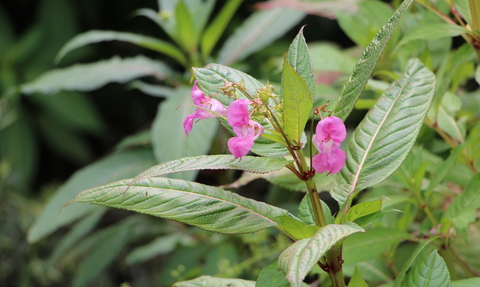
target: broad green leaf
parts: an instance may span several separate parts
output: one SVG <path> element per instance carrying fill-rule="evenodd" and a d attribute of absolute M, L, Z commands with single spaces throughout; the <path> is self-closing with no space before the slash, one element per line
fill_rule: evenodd
<path fill-rule="evenodd" d="M 277 8 L 276 9 L 256 11 L 229 37 L 220 50 L 218 58 L 218 62 L 225 65 L 230 65 L 237 61 L 242 60 L 251 54 L 267 46 L 277 39 L 299 22 L 303 18 L 305 14 L 302 12 L 289 9 Z"/>
<path fill-rule="evenodd" d="M 279 269 L 285 274 L 287 279 L 293 287 L 300 287 L 305 277 L 311 269 L 320 259 L 334 244 L 351 235 L 358 232 L 364 232 L 363 228 L 360 227 L 353 223 L 349 222 L 341 225 L 330 224 L 321 228 L 313 237 L 297 241 L 288 248 L 280 255 L 278 263 Z"/>
<path fill-rule="evenodd" d="M 154 177 L 172 173 L 194 170 L 227 169 L 231 169 L 247 171 L 253 173 L 267 173 L 278 170 L 284 167 L 289 162 L 283 158 L 265 158 L 249 156 L 243 156 L 241 162 L 232 155 L 202 155 L 204 156 L 188 157 L 179 159 L 163 163 L 150 168 L 135 177 L 134 181 L 149 177 Z"/>
<path fill-rule="evenodd" d="M 38 92 L 46 94 L 53 94 L 61 90 L 66 90 L 89 91 L 99 88 L 111 82 L 124 83 L 140 77 L 149 76 L 153 76 L 159 79 L 164 79 L 172 75 L 169 68 L 162 63 L 142 56 L 135 57 L 122 59 L 118 57 L 89 64 L 78 64 L 65 68 L 57 69 L 47 72 L 35 80 L 20 87 L 21 92 L 27 94 Z"/>
<path fill-rule="evenodd" d="M 177 179 L 161 178 L 142 179 L 132 184 L 131 180 L 124 180 L 80 192 L 71 202 L 83 202 L 124 209 L 186 223 L 209 231 L 227 234 L 234 234 L 254 232 L 278 224 L 274 219 L 280 216 L 287 215 L 287 211 L 267 204 L 243 197 L 220 188 Z"/>
<path fill-rule="evenodd" d="M 362 277 L 357 267 L 355 267 L 355 270 L 352 277 L 349 282 L 348 287 L 369 287 L 368 285 Z"/>
<path fill-rule="evenodd" d="M 114 154 L 108 157 L 86 167 L 78 171 L 61 187 L 56 192 L 46 205 L 44 209 L 29 230 L 27 239 L 30 243 L 34 243 L 58 229 L 78 219 L 99 209 L 99 207 L 83 204 L 69 205 L 62 209 L 62 207 L 80 191 L 120 179 L 134 176 L 143 170 L 155 164 L 152 152 L 149 150 L 132 150 L 124 153 Z"/>
<path fill-rule="evenodd" d="M 286 279 L 284 274 L 279 270 L 278 269 L 278 261 L 273 262 L 273 263 L 262 269 L 260 273 L 256 282 L 255 287 L 278 287 L 283 286 L 288 283 L 288 280 Z"/>
<path fill-rule="evenodd" d="M 321 227 L 309 225 L 292 217 L 288 215 L 280 216 L 280 217 L 276 218 L 276 221 L 281 223 L 276 227 L 279 229 L 290 235 L 291 238 L 298 240 L 312 237 L 319 229 Z"/>
<path fill-rule="evenodd" d="M 298 208 L 299 212 L 298 214 L 298 218 L 310 225 L 315 225 L 316 223 L 313 207 L 310 198 L 307 193 L 302 200 Z M 334 223 L 334 219 L 328 206 L 325 202 L 321 200 L 321 203 L 324 216 L 326 220 L 327 224 L 332 224 Z"/>
<path fill-rule="evenodd" d="M 382 207 L 382 205 L 383 199 L 372 201 L 359 203 L 350 208 L 347 213 L 343 219 L 343 221 L 353 221 L 361 217 L 380 211 Z"/>
<path fill-rule="evenodd" d="M 409 287 L 415 287 L 419 286 L 426 287 L 450 287 L 450 277 L 449 272 L 445 263 L 441 256 L 436 252 L 436 250 L 427 257 L 413 266 L 409 273 L 408 273 L 402 286 Z"/>
<path fill-rule="evenodd" d="M 218 41 L 235 12 L 243 0 L 233 0 L 229 1 L 225 1 L 221 10 L 211 24 L 207 28 L 204 34 L 201 39 L 201 45 L 202 55 L 204 59 L 207 59 Z"/>
<path fill-rule="evenodd" d="M 380 220 L 387 214 L 393 212 L 402 212 L 401 210 L 393 209 L 385 209 L 373 213 L 356 218 L 353 222 L 362 227 L 366 227 Z"/>
<path fill-rule="evenodd" d="M 471 25 L 472 23 L 471 13 L 470 9 L 469 0 L 453 0 L 455 7 L 460 14 L 465 20 L 467 23 Z"/>
<path fill-rule="evenodd" d="M 300 145 L 300 139 L 306 124 L 310 116 L 313 103 L 310 95 L 309 88 L 301 75 L 296 72 L 288 61 L 284 59 L 282 78 L 283 102 L 284 107 L 283 112 L 283 117 L 284 131 L 288 139 L 292 140 L 295 145 Z"/>
<path fill-rule="evenodd" d="M 164 162 L 174 160 L 185 157 L 197 156 L 207 154 L 210 149 L 212 140 L 218 129 L 218 119 L 207 119 L 194 124 L 193 128 L 188 137 L 186 135 L 182 124 L 187 115 L 193 112 L 191 106 L 193 103 L 191 96 L 190 89 L 182 87 L 174 91 L 174 95 L 159 105 L 158 112 L 151 129 L 152 133 L 152 140 L 155 156 L 158 162 Z M 181 178 L 187 180 L 194 180 L 199 170 L 194 170 L 183 173 L 170 175 L 174 178 Z"/>
<path fill-rule="evenodd" d="M 403 266 L 403 267 L 398 274 L 392 286 L 393 287 L 400 287 L 403 282 L 408 270 L 412 265 L 422 250 L 433 240 L 437 238 L 438 237 L 434 237 L 420 243 L 408 260 Z"/>
<path fill-rule="evenodd" d="M 286 59 L 297 73 L 303 78 L 308 87 L 310 95 L 314 95 L 315 91 L 315 85 L 313 77 L 312 64 L 310 56 L 306 42 L 302 32 L 305 26 L 302 27 L 290 46 L 286 56 Z"/>
<path fill-rule="evenodd" d="M 58 53 L 54 60 L 56 64 L 67 54 L 71 51 L 90 44 L 106 41 L 122 41 L 131 43 L 169 56 L 176 60 L 183 65 L 186 65 L 187 60 L 184 54 L 174 45 L 162 40 L 151 37 L 133 33 L 112 31 L 93 30 L 76 35 L 75 37 L 66 43 Z"/>
<path fill-rule="evenodd" d="M 459 195 L 452 201 L 447 210 L 445 217 L 449 218 L 457 228 L 464 229 L 468 226 L 468 224 L 475 221 L 476 217 L 476 211 L 480 206 L 480 172 L 474 175 L 460 195 Z"/>
<path fill-rule="evenodd" d="M 475 277 L 477 278 L 472 278 L 460 280 L 454 281 L 451 282 L 451 287 L 476 287 L 480 286 L 480 277 Z"/>
<path fill-rule="evenodd" d="M 227 286 L 236 287 L 255 287 L 255 282 L 247 280 L 240 279 L 224 278 L 219 278 L 208 276 L 202 276 L 192 280 L 175 283 L 172 287 L 223 287 Z"/>
<path fill-rule="evenodd" d="M 345 264 L 353 264 L 357 262 L 365 261 L 374 258 L 382 253 L 387 248 L 393 244 L 409 238 L 411 237 L 408 233 L 388 228 L 376 228 L 372 229 L 368 229 L 365 233 L 353 235 L 345 240 L 343 246 L 343 259 L 345 260 Z"/>
<path fill-rule="evenodd" d="M 190 12 L 183 0 L 179 0 L 176 6 L 175 13 L 176 25 L 177 43 L 184 48 L 184 49 L 188 54 L 192 54 L 195 52 L 198 41 L 199 35 L 195 30 L 195 26 L 193 20 L 193 16 Z"/>
<path fill-rule="evenodd" d="M 407 71 L 401 78 L 394 82 L 391 86 L 379 99 L 375 105 L 366 115 L 351 137 L 346 150 L 347 158 L 345 166 L 341 171 L 333 190 L 332 195 L 342 206 L 359 191 L 382 181 L 397 169 L 408 154 L 415 141 L 433 97 L 435 82 L 435 77 L 419 60 L 413 60 L 409 62 Z"/>
<path fill-rule="evenodd" d="M 357 63 L 351 76 L 343 88 L 339 99 L 335 106 L 332 109 L 332 115 L 338 117 L 344 121 L 347 118 L 364 89 L 378 61 L 390 38 L 395 30 L 403 15 L 413 1 L 414 0 L 407 0 L 402 2 L 401 6 L 397 10 L 389 19 L 387 23 L 383 26 L 365 50 L 361 58 Z"/>

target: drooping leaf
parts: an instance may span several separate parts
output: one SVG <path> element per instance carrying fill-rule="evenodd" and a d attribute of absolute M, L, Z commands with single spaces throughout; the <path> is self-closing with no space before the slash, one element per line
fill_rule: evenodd
<path fill-rule="evenodd" d="M 226 286 L 245 287 L 255 287 L 255 281 L 243 280 L 244 279 L 223 278 L 219 278 L 208 276 L 201 276 L 197 278 L 192 280 L 175 283 L 172 287 L 222 287 Z"/>
<path fill-rule="evenodd" d="M 181 64 L 185 65 L 187 61 L 185 55 L 175 46 L 165 41 L 155 38 L 138 34 L 126 32 L 93 30 L 84 33 L 78 34 L 64 45 L 55 58 L 54 62 L 57 63 L 67 54 L 71 51 L 90 44 L 108 41 L 119 41 L 128 42 L 169 56 L 176 60 Z"/>
<path fill-rule="evenodd" d="M 413 1 L 414 0 L 405 0 L 401 5 L 380 30 L 365 50 L 362 56 L 356 65 L 352 74 L 348 81 L 343 88 L 339 99 L 335 106 L 332 109 L 332 115 L 336 116 L 343 120 L 347 118 L 361 94 L 371 75 L 375 67 L 377 62 L 401 19 L 403 15 Z"/>
<path fill-rule="evenodd" d="M 131 82 L 128 86 L 128 87 L 133 89 L 137 89 L 146 94 L 151 96 L 158 97 L 163 97 L 167 98 L 173 95 L 174 93 L 174 89 L 170 87 L 157 85 L 149 84 L 144 82 L 140 80 L 138 80 Z"/>
<path fill-rule="evenodd" d="M 442 257 L 441 257 L 436 250 L 427 257 L 413 266 L 409 273 L 408 273 L 402 286 L 409 287 L 415 287 L 419 286 L 426 287 L 450 287 L 450 275 L 446 265 Z"/>
<path fill-rule="evenodd" d="M 79 171 L 75 174 L 61 187 L 57 190 L 55 194 L 49 201 L 28 232 L 27 240 L 32 243 L 36 242 L 59 228 L 68 224 L 100 208 L 91 205 L 79 204 L 67 206 L 59 213 L 61 208 L 80 191 L 120 179 L 134 176 L 143 170 L 155 164 L 154 158 L 151 150 L 134 150 L 121 153 L 115 154 L 88 166 Z"/>
<path fill-rule="evenodd" d="M 285 277 L 285 276 L 278 268 L 278 261 L 276 261 L 264 268 L 262 270 L 259 275 L 255 285 L 255 287 L 276 287 L 283 286 L 288 283 L 288 281 Z"/>
<path fill-rule="evenodd" d="M 284 107 L 283 114 L 284 131 L 288 139 L 293 140 L 295 144 L 300 144 L 300 140 L 301 136 L 304 131 L 306 123 L 310 116 L 313 103 L 310 95 L 309 88 L 301 75 L 297 73 L 286 59 L 284 59 L 282 78 L 283 100 Z"/>
<path fill-rule="evenodd" d="M 288 248 L 280 255 L 278 263 L 279 268 L 286 276 L 292 287 L 300 287 L 305 277 L 311 269 L 332 246 L 339 241 L 357 232 L 364 232 L 363 228 L 360 227 L 353 223 L 349 222 L 341 225 L 331 224 L 322 227 L 312 238 L 303 239 L 296 242 Z"/>
<path fill-rule="evenodd" d="M 445 212 L 445 217 L 449 218 L 454 224 L 457 228 L 461 229 L 465 229 L 469 223 L 474 222 L 476 218 L 476 211 L 480 206 L 480 173 L 476 173 L 473 177 L 469 182 L 461 194 L 456 197 L 449 206 L 446 213 Z"/>
<path fill-rule="evenodd" d="M 78 64 L 65 68 L 57 69 L 47 72 L 35 80 L 20 87 L 22 93 L 29 94 L 37 92 L 47 94 L 53 94 L 61 90 L 66 90 L 89 91 L 99 88 L 111 82 L 124 83 L 140 77 L 149 76 L 153 76 L 159 79 L 164 79 L 172 75 L 170 69 L 162 63 L 142 56 L 122 59 L 118 57 L 89 64 Z"/>
<path fill-rule="evenodd" d="M 305 39 L 303 35 L 303 30 L 305 26 L 303 26 L 291 44 L 287 53 L 286 59 L 297 73 L 302 77 L 307 85 L 310 92 L 311 97 L 315 94 L 315 85 L 314 81 L 313 76 L 312 64 L 309 52 Z"/>
<path fill-rule="evenodd" d="M 289 30 L 301 20 L 305 15 L 303 12 L 280 8 L 269 10 L 257 11 L 252 14 L 228 39 L 224 44 L 220 50 L 218 58 L 218 62 L 225 65 L 230 65 L 236 61 L 242 60 L 251 54 L 265 47 L 270 44 Z"/>
<path fill-rule="evenodd" d="M 186 223 L 209 231 L 227 234 L 236 234 L 253 232 L 279 224 L 273 219 L 283 215 L 288 215 L 287 211 L 267 204 L 243 197 L 220 188 L 177 179 L 161 178 L 142 179 L 134 183 L 130 180 L 124 180 L 83 191 L 70 202 L 83 202 L 124 209 Z"/>
<path fill-rule="evenodd" d="M 432 100 L 435 84 L 435 76 L 419 60 L 411 60 L 408 65 L 407 71 L 401 78 L 394 82 L 391 86 L 379 99 L 375 105 L 364 118 L 351 137 L 346 150 L 347 155 L 346 166 L 342 169 L 331 195 L 338 201 L 341 206 L 353 197 L 356 192 L 373 185 L 381 181 L 394 172 L 405 158 L 413 145 Z"/>

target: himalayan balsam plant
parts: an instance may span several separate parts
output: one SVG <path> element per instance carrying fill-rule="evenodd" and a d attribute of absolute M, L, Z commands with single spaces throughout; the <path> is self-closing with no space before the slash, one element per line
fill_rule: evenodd
<path fill-rule="evenodd" d="M 315 89 L 310 56 L 301 30 L 284 56 L 281 90 L 277 91 L 268 83 L 262 83 L 245 73 L 220 64 L 210 64 L 202 68 L 193 68 L 194 81 L 191 93 L 194 111 L 185 117 L 183 126 L 186 136 L 195 128 L 196 122 L 218 120 L 232 135 L 227 144 L 230 155 L 207 155 L 183 158 L 156 165 L 133 178 L 123 180 L 81 192 L 70 202 L 83 202 L 125 209 L 186 223 L 208 231 L 225 234 L 240 234 L 253 232 L 272 227 L 276 228 L 292 239 L 292 244 L 280 254 L 277 260 L 261 271 L 256 282 L 247 280 L 202 276 L 193 280 L 176 283 L 176 287 L 195 286 L 255 286 L 259 287 L 292 286 L 306 286 L 305 279 L 313 267 L 318 266 L 327 274 L 332 286 L 345 286 L 343 267 L 345 257 L 356 250 L 345 247 L 346 239 L 358 233 L 375 235 L 375 229 L 367 228 L 395 209 L 381 209 L 387 193 L 375 200 L 355 204 L 354 198 L 361 191 L 383 181 L 399 167 L 410 152 L 428 112 L 435 94 L 435 75 L 417 58 L 407 62 L 405 72 L 386 89 L 353 132 L 348 132 L 344 124 L 368 81 L 379 58 L 403 15 L 412 1 L 406 0 L 397 10 L 369 44 L 336 102 L 330 105 L 326 102 L 314 107 L 312 98 Z M 305 184 L 307 193 L 300 204 L 296 215 L 278 207 L 244 197 L 221 188 L 184 180 L 165 177 L 167 174 L 202 169 L 233 169 L 256 173 L 268 173 L 287 168 Z M 434 227 L 430 236 L 410 238 L 420 244 L 396 275 L 396 279 L 387 286 L 450 286 L 450 273 L 451 269 L 435 249 L 415 264 L 418 256 L 436 236 Z M 329 191 L 340 207 L 334 217 L 328 206 L 319 197 L 315 175 L 325 173 L 334 178 L 334 185 Z M 348 286 L 368 286 L 356 268 Z"/>

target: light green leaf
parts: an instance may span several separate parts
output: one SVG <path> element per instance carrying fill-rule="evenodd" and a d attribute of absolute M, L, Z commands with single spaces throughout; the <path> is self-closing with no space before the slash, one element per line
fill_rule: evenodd
<path fill-rule="evenodd" d="M 310 56 L 307 45 L 305 39 L 303 35 L 303 30 L 305 26 L 303 26 L 291 44 L 287 53 L 286 59 L 297 73 L 303 78 L 308 87 L 310 96 L 314 95 L 315 91 L 315 85 L 313 77 L 312 64 Z"/>
<path fill-rule="evenodd" d="M 276 9 L 257 11 L 252 14 L 228 39 L 224 44 L 220 50 L 218 58 L 218 62 L 225 65 L 230 65 L 237 61 L 242 60 L 251 54 L 265 47 L 270 44 L 289 30 L 301 20 L 306 15 L 302 12 L 289 9 L 277 8 Z"/>
<path fill-rule="evenodd" d="M 472 25 L 473 24 L 471 16 L 471 12 L 469 2 L 469 0 L 453 0 L 455 7 L 460 14 L 465 20 L 468 24 Z"/>
<path fill-rule="evenodd" d="M 351 200 L 356 193 L 361 190 L 382 181 L 397 169 L 408 154 L 415 141 L 433 97 L 435 82 L 435 76 L 419 60 L 413 60 L 408 63 L 407 71 L 401 78 L 394 82 L 391 86 L 379 99 L 375 105 L 364 118 L 351 137 L 346 150 L 347 158 L 345 166 L 341 171 L 332 192 L 332 196 L 338 201 L 340 206 Z"/>
<path fill-rule="evenodd" d="M 164 162 L 181 158 L 207 154 L 210 149 L 212 140 L 218 129 L 218 119 L 207 119 L 194 124 L 193 128 L 188 137 L 186 135 L 182 124 L 187 115 L 192 111 L 191 105 L 193 104 L 191 96 L 190 90 L 185 87 L 181 87 L 176 90 L 174 95 L 159 105 L 158 112 L 151 129 L 152 133 L 152 140 L 155 156 L 158 162 Z M 174 178 L 181 178 L 187 180 L 194 180 L 199 170 L 194 170 L 183 173 L 170 175 Z"/>
<path fill-rule="evenodd" d="M 322 227 L 313 237 L 297 241 L 283 252 L 282 253 L 279 258 L 279 268 L 286 276 L 292 287 L 300 287 L 305 277 L 311 269 L 320 259 L 334 244 L 351 235 L 358 232 L 364 232 L 363 228 L 360 227 L 353 223 L 349 222 L 341 225 L 332 224 Z"/>
<path fill-rule="evenodd" d="M 175 283 L 172 287 L 222 287 L 226 286 L 237 287 L 255 287 L 255 282 L 247 280 L 239 279 L 223 278 L 219 278 L 208 276 L 202 276 L 192 280 Z"/>
<path fill-rule="evenodd" d="M 454 281 L 451 282 L 451 287 L 476 287 L 480 286 L 480 277 L 475 277 L 477 278 L 472 278 L 460 280 Z"/>
<path fill-rule="evenodd" d="M 278 269 L 278 261 L 276 261 L 271 264 L 264 268 L 263 268 L 258 277 L 255 287 L 276 287 L 283 286 L 288 283 L 288 280 L 286 279 L 284 274 L 279 270 Z"/>
<path fill-rule="evenodd" d="M 137 89 L 146 94 L 151 96 L 158 97 L 163 97 L 167 98 L 174 94 L 174 89 L 170 87 L 158 85 L 149 84 L 144 82 L 140 80 L 138 80 L 131 82 L 128 86 L 128 87 L 133 89 Z"/>
<path fill-rule="evenodd" d="M 175 13 L 177 39 L 177 43 L 184 48 L 187 53 L 192 54 L 195 52 L 199 37 L 199 33 L 196 33 L 192 15 L 183 0 L 179 0 L 176 6 Z"/>
<path fill-rule="evenodd" d="M 283 102 L 284 107 L 283 114 L 284 131 L 288 139 L 292 140 L 296 145 L 300 145 L 300 139 L 305 127 L 306 123 L 310 117 L 313 104 L 308 86 L 302 76 L 295 71 L 288 61 L 284 59 L 282 78 Z"/>
<path fill-rule="evenodd" d="M 201 39 L 201 45 L 202 55 L 204 59 L 208 58 L 211 52 L 218 41 L 220 37 L 224 31 L 228 23 L 243 0 L 233 0 L 229 1 L 225 1 L 224 5 L 221 10 L 211 24 L 207 28 L 204 34 Z"/>
<path fill-rule="evenodd" d="M 350 280 L 348 287 L 369 287 L 368 285 L 362 277 L 357 267 L 355 267 L 355 272 L 354 270 L 353 276 Z"/>
<path fill-rule="evenodd" d="M 359 203 L 355 205 L 351 208 L 349 210 L 343 219 L 343 221 L 353 221 L 361 217 L 380 211 L 382 207 L 382 203 L 383 201 L 384 200 L 381 199 L 373 201 L 360 203 Z"/>
<path fill-rule="evenodd" d="M 29 94 L 37 92 L 48 94 L 53 94 L 61 90 L 66 90 L 89 91 L 99 88 L 111 82 L 124 83 L 140 77 L 149 76 L 153 76 L 159 79 L 164 79 L 172 75 L 169 68 L 162 63 L 142 56 L 135 57 L 122 59 L 118 57 L 89 64 L 78 64 L 65 68 L 57 69 L 47 72 L 35 80 L 20 87 L 22 93 Z"/>
<path fill-rule="evenodd" d="M 123 180 L 81 192 L 71 202 L 83 202 L 124 209 L 186 223 L 209 231 L 227 234 L 235 234 L 253 232 L 279 224 L 273 219 L 283 215 L 287 215 L 287 211 L 267 204 L 243 197 L 220 188 L 182 180 L 163 178 L 151 178 L 141 180 L 132 184 L 132 180 Z"/>
<path fill-rule="evenodd" d="M 247 171 L 253 173 L 267 173 L 278 170 L 284 167 L 289 162 L 283 158 L 264 158 L 249 156 L 243 156 L 241 162 L 232 155 L 202 155 L 204 156 L 188 157 L 179 159 L 163 163 L 150 168 L 135 177 L 134 181 L 150 177 L 154 177 L 176 172 L 191 171 L 189 170 L 231 169 Z"/>
<path fill-rule="evenodd" d="M 84 168 L 76 173 L 61 187 L 57 190 L 55 194 L 49 201 L 33 225 L 29 230 L 27 239 L 30 243 L 34 243 L 53 232 L 53 231 L 99 209 L 99 207 L 83 204 L 69 205 L 62 209 L 63 206 L 79 192 L 86 189 L 124 178 L 133 176 L 151 166 L 155 163 L 151 150 L 132 150 L 124 153 L 114 154 L 106 158 Z"/>
<path fill-rule="evenodd" d="M 298 220 L 288 215 L 276 218 L 276 221 L 281 223 L 276 227 L 289 235 L 296 240 L 304 239 L 311 237 L 318 231 L 320 227 L 316 226 L 308 225 L 304 222 Z"/>
<path fill-rule="evenodd" d="M 106 41 L 122 41 L 131 43 L 139 46 L 145 48 L 162 53 L 173 58 L 183 65 L 186 65 L 187 60 L 184 54 L 175 46 L 165 41 L 151 37 L 133 33 L 125 32 L 109 31 L 94 30 L 79 34 L 64 45 L 55 58 L 54 62 L 57 63 L 67 54 L 71 51 L 90 44 Z"/>
<path fill-rule="evenodd" d="M 391 212 L 402 212 L 401 210 L 393 209 L 385 209 L 373 213 L 356 218 L 353 222 L 362 227 L 366 227 L 380 220 L 387 214 Z"/>
<path fill-rule="evenodd" d="M 298 218 L 310 225 L 315 225 L 316 223 L 313 207 L 310 198 L 308 194 L 306 194 L 302 200 L 298 208 L 299 209 Z M 334 219 L 332 215 L 329 207 L 325 202 L 321 200 L 321 203 L 324 216 L 326 220 L 327 224 L 332 224 L 334 223 Z"/>
<path fill-rule="evenodd" d="M 408 273 L 402 286 L 409 287 L 415 287 L 419 286 L 426 287 L 450 287 L 450 277 L 449 272 L 445 263 L 443 259 L 438 254 L 436 250 L 427 257 L 413 266 L 412 270 Z"/>
<path fill-rule="evenodd" d="M 362 56 L 356 65 L 352 74 L 348 81 L 343 88 L 339 99 L 335 106 L 332 109 L 332 115 L 338 117 L 344 121 L 347 118 L 364 89 L 365 86 L 390 38 L 395 30 L 403 15 L 413 1 L 414 0 L 407 0 L 402 2 L 401 6 L 397 10 L 390 18 L 387 23 L 383 26 L 365 50 Z"/>
<path fill-rule="evenodd" d="M 480 173 L 476 173 L 473 177 L 469 182 L 461 194 L 456 197 L 449 206 L 446 213 L 445 212 L 445 217 L 449 218 L 457 228 L 464 229 L 468 226 L 468 224 L 475 221 L 476 217 L 476 211 L 480 206 Z"/>
<path fill-rule="evenodd" d="M 382 253 L 387 248 L 393 244 L 411 237 L 408 233 L 388 228 L 375 228 L 373 229 L 368 229 L 366 233 L 353 235 L 345 240 L 343 246 L 343 259 L 345 260 L 345 264 L 353 264 L 357 262 L 365 261 L 374 258 Z"/>

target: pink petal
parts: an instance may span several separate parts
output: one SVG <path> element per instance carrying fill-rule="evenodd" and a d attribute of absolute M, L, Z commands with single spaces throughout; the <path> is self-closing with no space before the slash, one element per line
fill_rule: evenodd
<path fill-rule="evenodd" d="M 222 116 L 227 116 L 227 110 L 223 104 L 217 100 L 212 98 L 210 100 L 210 110 L 215 113 Z"/>
<path fill-rule="evenodd" d="M 228 122 L 232 127 L 236 126 L 249 125 L 250 118 L 248 108 L 249 101 L 246 99 L 240 99 L 232 102 L 229 107 L 227 111 L 227 116 Z"/>
<path fill-rule="evenodd" d="M 345 163 L 346 159 L 346 155 L 344 151 L 340 149 L 333 149 L 330 153 L 324 152 L 313 157 L 313 166 L 317 173 L 322 173 L 329 170 L 328 174 L 334 174 L 339 172 L 343 167 Z"/>
<path fill-rule="evenodd" d="M 228 146 L 230 151 L 237 159 L 242 157 L 246 155 L 249 152 L 253 145 L 254 141 L 252 137 L 246 136 L 248 137 L 233 137 L 228 140 Z"/>
<path fill-rule="evenodd" d="M 195 113 L 188 115 L 185 119 L 183 123 L 183 125 L 185 132 L 188 138 L 189 131 L 190 132 L 192 130 Z"/>
<path fill-rule="evenodd" d="M 317 124 L 316 131 L 315 139 L 319 142 L 330 138 L 338 142 L 342 142 L 346 136 L 346 129 L 344 124 L 341 119 L 334 116 L 330 116 L 332 117 L 327 117 L 322 120 Z"/>
<path fill-rule="evenodd" d="M 195 105 L 200 106 L 204 105 L 203 104 L 202 101 L 206 98 L 204 93 L 197 87 L 197 82 L 199 81 L 195 81 L 191 91 L 192 99 Z"/>

